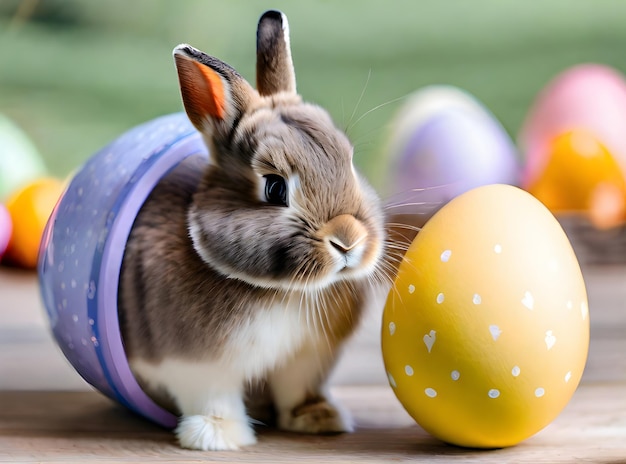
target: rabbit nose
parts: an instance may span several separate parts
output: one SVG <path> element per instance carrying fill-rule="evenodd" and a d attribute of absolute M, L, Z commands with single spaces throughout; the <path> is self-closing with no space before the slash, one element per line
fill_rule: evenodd
<path fill-rule="evenodd" d="M 332 248 L 338 251 L 343 255 L 357 254 L 363 250 L 368 233 L 364 225 L 353 216 L 348 214 L 344 214 L 336 217 L 329 221 L 326 225 L 326 235 L 328 242 Z"/>

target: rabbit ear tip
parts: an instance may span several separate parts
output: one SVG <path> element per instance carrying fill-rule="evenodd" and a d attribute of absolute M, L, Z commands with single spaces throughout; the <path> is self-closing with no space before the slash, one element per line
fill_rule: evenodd
<path fill-rule="evenodd" d="M 268 10 L 261 16 L 261 20 L 268 19 L 280 20 L 282 21 L 285 17 L 285 16 L 281 11 L 277 10 Z"/>
<path fill-rule="evenodd" d="M 195 49 L 191 46 L 188 44 L 184 43 L 176 46 L 173 50 L 172 54 L 175 56 L 177 55 L 182 56 L 188 57 L 192 54 Z"/>

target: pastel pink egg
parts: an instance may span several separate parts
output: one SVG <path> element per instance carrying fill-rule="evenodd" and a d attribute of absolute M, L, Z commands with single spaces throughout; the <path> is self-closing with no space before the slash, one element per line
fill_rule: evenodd
<path fill-rule="evenodd" d="M 11 218 L 5 206 L 0 203 L 0 259 L 5 251 L 8 245 L 11 236 L 12 230 L 12 225 Z"/>
<path fill-rule="evenodd" d="M 584 129 L 596 135 L 617 160 L 622 170 L 626 175 L 626 81 L 621 73 L 609 67 L 597 64 L 583 64 L 568 69 L 556 77 L 540 92 L 528 114 L 519 136 L 519 144 L 526 160 L 522 184 L 526 186 L 533 182 L 546 166 L 549 154 L 548 145 L 556 135 L 572 130 Z"/>

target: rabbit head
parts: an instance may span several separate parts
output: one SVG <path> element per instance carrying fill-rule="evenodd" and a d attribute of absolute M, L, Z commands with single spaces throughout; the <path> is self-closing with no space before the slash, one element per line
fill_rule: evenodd
<path fill-rule="evenodd" d="M 174 54 L 184 107 L 192 123 L 202 134 L 209 149 L 211 161 L 191 205 L 188 216 L 189 231 L 197 252 L 207 264 L 223 275 L 259 287 L 292 290 L 320 289 L 340 281 L 372 277 L 379 271 L 384 242 L 383 215 L 378 197 L 373 190 L 356 171 L 353 164 L 353 147 L 344 133 L 337 129 L 328 113 L 316 105 L 305 103 L 297 93 L 286 18 L 281 12 L 269 11 L 260 18 L 257 35 L 257 86 L 256 90 L 229 65 L 186 44 L 175 47 Z"/>

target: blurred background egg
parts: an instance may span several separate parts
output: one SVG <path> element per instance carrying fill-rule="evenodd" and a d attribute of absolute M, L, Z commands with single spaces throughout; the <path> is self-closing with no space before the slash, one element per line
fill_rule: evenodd
<path fill-rule="evenodd" d="M 421 90 L 408 100 L 392 122 L 393 129 L 390 135 L 387 151 L 390 158 L 389 184 L 394 202 L 400 203 L 404 197 L 408 205 L 418 199 L 420 203 L 443 204 L 463 192 L 481 185 L 496 183 L 517 184 L 519 172 L 516 150 L 509 136 L 496 118 L 473 97 L 460 89 L 444 86 L 433 86 Z"/>
<path fill-rule="evenodd" d="M 4 200 L 12 193 L 16 190 L 22 187 L 25 183 L 43 175 L 46 171 L 44 164 L 40 155 L 34 145 L 22 130 L 8 118 L 0 114 L 0 201 Z"/>
<path fill-rule="evenodd" d="M 626 173 L 626 82 L 622 74 L 610 67 L 597 64 L 582 64 L 568 69 L 554 78 L 539 94 L 527 115 L 519 136 L 519 145 L 524 156 L 526 165 L 523 177 L 523 185 L 531 185 L 547 165 L 550 152 L 549 146 L 554 137 L 567 131 L 582 129 L 592 132 L 616 159 L 623 173 Z"/>
<path fill-rule="evenodd" d="M 36 268 L 40 242 L 47 222 L 64 188 L 64 183 L 58 179 L 45 177 L 36 179 L 12 194 L 7 203 L 7 209 L 10 215 L 13 227 L 13 231 L 3 259 L 13 265 L 32 269 Z"/>
<path fill-rule="evenodd" d="M 1 259 L 5 251 L 12 233 L 12 225 L 10 216 L 7 210 L 4 205 L 0 203 L 0 259 Z"/>
<path fill-rule="evenodd" d="M 586 289 L 578 262 L 566 235 L 552 214 L 529 193 L 510 185 L 490 185 L 473 189 L 455 198 L 433 216 L 410 246 L 385 305 L 382 330 L 382 351 L 390 385 L 407 411 L 425 430 L 445 442 L 466 447 L 491 448 L 517 444 L 549 424 L 567 404 L 581 379 L 587 356 L 589 339 L 589 321 Z"/>
<path fill-rule="evenodd" d="M 563 133 L 550 140 L 546 148 L 546 163 L 543 169 L 526 189 L 555 213 L 568 213 L 572 212 L 586 214 L 595 226 L 602 229 L 616 226 L 626 221 L 626 182 L 617 162 L 595 135 L 585 130 L 576 130 Z"/>

